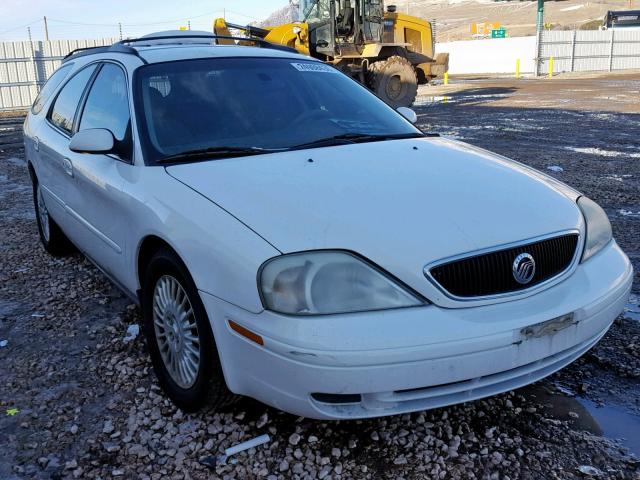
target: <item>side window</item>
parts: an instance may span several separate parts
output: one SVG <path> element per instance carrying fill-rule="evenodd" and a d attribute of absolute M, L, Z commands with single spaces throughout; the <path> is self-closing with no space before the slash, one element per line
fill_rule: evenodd
<path fill-rule="evenodd" d="M 126 78 L 122 69 L 116 65 L 106 62 L 98 74 L 87 97 L 80 122 L 79 130 L 95 128 L 102 128 L 110 130 L 118 142 L 123 142 L 128 136 L 130 121 L 130 116 Z"/>
<path fill-rule="evenodd" d="M 87 83 L 97 66 L 93 65 L 83 69 L 79 72 L 67 82 L 58 95 L 49 114 L 48 118 L 54 125 L 70 134 L 73 127 L 74 116 Z"/>
<path fill-rule="evenodd" d="M 61 67 L 51 75 L 37 96 L 32 106 L 31 110 L 33 114 L 39 114 L 41 111 L 44 105 L 51 95 L 64 79 L 69 72 L 72 65 L 68 64 Z"/>

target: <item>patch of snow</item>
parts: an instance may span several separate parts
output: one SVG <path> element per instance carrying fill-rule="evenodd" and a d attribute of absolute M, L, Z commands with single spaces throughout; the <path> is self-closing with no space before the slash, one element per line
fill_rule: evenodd
<path fill-rule="evenodd" d="M 127 328 L 126 335 L 123 339 L 123 342 L 126 343 L 130 342 L 136 339 L 139 334 L 140 330 L 140 326 L 136 324 L 132 324 Z"/>
<path fill-rule="evenodd" d="M 603 474 L 601 470 L 600 470 L 595 467 L 587 465 L 582 465 L 578 467 L 579 472 L 585 475 L 589 476 L 598 477 L 602 475 Z"/>
<path fill-rule="evenodd" d="M 426 106 L 431 105 L 442 102 L 447 103 L 451 101 L 451 97 L 447 96 L 432 96 L 423 95 L 418 96 L 413 105 L 416 106 Z"/>
<path fill-rule="evenodd" d="M 26 161 L 22 159 L 15 157 L 10 157 L 6 160 L 10 163 L 17 166 L 26 166 Z"/>
<path fill-rule="evenodd" d="M 575 397 L 576 394 L 570 389 L 560 384 L 555 383 L 557 384 L 555 384 L 556 389 L 565 395 L 569 396 L 570 397 Z"/>
<path fill-rule="evenodd" d="M 552 171 L 555 172 L 562 172 L 565 170 L 561 167 L 556 165 L 550 165 L 552 166 L 547 166 L 547 169 Z"/>
<path fill-rule="evenodd" d="M 636 212 L 631 211 L 629 210 L 621 209 L 617 211 L 623 216 L 638 217 L 640 217 L 640 211 Z"/>
<path fill-rule="evenodd" d="M 615 181 L 619 182 L 623 182 L 625 178 L 629 178 L 633 176 L 631 174 L 627 174 L 621 175 L 613 174 L 603 177 L 606 179 Z"/>
<path fill-rule="evenodd" d="M 614 115 L 613 115 L 609 113 L 590 113 L 589 115 L 594 118 L 605 120 L 610 120 L 614 119 Z M 594 91 L 592 90 L 580 90 L 583 91 Z"/>
<path fill-rule="evenodd" d="M 628 318 L 633 320 L 640 321 L 640 300 L 637 296 L 632 294 L 629 299 L 629 300 L 624 309 L 624 317 Z"/>
<path fill-rule="evenodd" d="M 563 147 L 567 150 L 569 150 L 580 153 L 603 156 L 604 157 L 614 157 L 625 156 L 631 158 L 640 158 L 640 153 L 632 153 L 601 149 L 596 147 Z"/>

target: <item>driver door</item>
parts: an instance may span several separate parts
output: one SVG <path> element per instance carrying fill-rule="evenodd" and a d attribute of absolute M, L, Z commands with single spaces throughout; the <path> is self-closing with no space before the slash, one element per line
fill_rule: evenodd
<path fill-rule="evenodd" d="M 72 170 L 72 175 L 75 186 L 67 201 L 67 209 L 75 221 L 80 234 L 76 241 L 79 248 L 105 271 L 115 277 L 118 271 L 122 271 L 125 260 L 128 197 L 123 190 L 124 179 L 134 167 L 131 162 L 132 154 L 131 125 L 127 78 L 124 70 L 117 63 L 105 62 L 99 65 L 99 69 L 80 109 L 77 131 L 94 128 L 101 128 L 110 130 L 115 137 L 116 153 L 102 154 L 68 152 L 68 157 Z"/>

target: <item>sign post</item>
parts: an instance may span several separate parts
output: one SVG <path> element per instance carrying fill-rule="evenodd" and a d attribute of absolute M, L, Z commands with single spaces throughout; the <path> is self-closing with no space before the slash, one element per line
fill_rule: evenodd
<path fill-rule="evenodd" d="M 537 32 L 541 31 L 543 27 L 544 23 L 544 0 L 537 0 L 537 15 L 536 28 Z"/>
<path fill-rule="evenodd" d="M 535 76 L 539 76 L 541 50 L 542 48 L 542 35 L 544 23 L 544 0 L 537 0 L 537 8 L 536 31 L 536 47 L 535 70 L 534 72 Z"/>

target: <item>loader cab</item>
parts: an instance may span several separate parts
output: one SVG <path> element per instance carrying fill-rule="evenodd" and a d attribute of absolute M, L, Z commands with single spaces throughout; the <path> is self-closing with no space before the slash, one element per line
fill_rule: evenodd
<path fill-rule="evenodd" d="M 352 53 L 362 49 L 366 43 L 377 43 L 382 42 L 384 8 L 382 0 L 301 0 L 299 13 L 300 21 L 308 23 L 309 29 L 311 51 L 330 57 Z"/>

